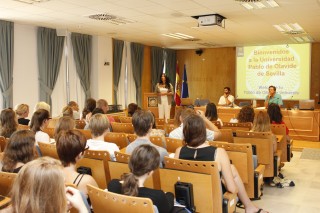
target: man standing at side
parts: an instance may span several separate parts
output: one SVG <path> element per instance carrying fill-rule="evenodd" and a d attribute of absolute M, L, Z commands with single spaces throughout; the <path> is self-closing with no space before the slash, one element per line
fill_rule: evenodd
<path fill-rule="evenodd" d="M 232 107 L 234 102 L 234 95 L 233 97 L 230 93 L 231 91 L 230 87 L 224 87 L 224 95 L 221 96 L 218 103 L 219 106 L 228 106 Z"/>
<path fill-rule="evenodd" d="M 273 103 L 279 105 L 280 107 L 284 104 L 283 103 L 281 95 L 276 93 L 276 87 L 274 86 L 269 86 L 269 93 L 266 97 L 265 100 L 265 104 L 264 104 L 267 109 L 268 107 L 271 103 Z"/>

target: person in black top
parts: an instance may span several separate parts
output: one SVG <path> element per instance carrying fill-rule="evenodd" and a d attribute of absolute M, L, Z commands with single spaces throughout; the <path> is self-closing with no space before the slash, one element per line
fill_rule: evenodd
<path fill-rule="evenodd" d="M 29 106 L 26 104 L 18 104 L 20 105 L 16 106 L 15 112 L 16 112 L 18 119 L 18 123 L 22 125 L 28 125 L 30 121 L 30 119 L 27 119 L 27 118 L 29 114 Z"/>
<path fill-rule="evenodd" d="M 158 169 L 160 162 L 160 157 L 159 153 L 155 147 L 148 145 L 141 145 L 134 149 L 130 158 L 129 165 L 130 173 L 121 175 L 121 180 L 115 179 L 111 180 L 108 186 L 108 190 L 115 193 L 123 194 L 131 196 L 150 198 L 155 206 L 158 208 L 159 213 L 168 213 L 172 211 L 174 203 L 174 195 L 171 193 L 165 193 L 161 190 L 151 189 L 143 186 L 146 179 L 152 176 L 154 170 Z"/>
<path fill-rule="evenodd" d="M 215 161 L 218 163 L 218 167 L 222 177 L 222 182 L 228 192 L 237 193 L 239 198 L 244 205 L 246 213 L 267 212 L 260 209 L 253 205 L 247 194 L 240 176 L 239 176 L 238 172 L 234 166 L 230 164 L 230 161 L 226 151 L 222 148 L 218 148 L 210 146 L 206 140 L 206 127 L 204 122 L 202 118 L 198 115 L 193 114 L 188 117 L 184 120 L 183 134 L 186 145 L 177 149 L 175 153 L 175 158 L 183 159 L 187 160 L 206 161 Z"/>

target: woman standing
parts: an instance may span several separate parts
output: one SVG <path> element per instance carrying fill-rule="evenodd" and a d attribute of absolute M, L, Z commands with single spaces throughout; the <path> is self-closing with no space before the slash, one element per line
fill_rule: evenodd
<path fill-rule="evenodd" d="M 165 118 L 166 123 L 168 118 L 169 120 L 170 118 L 170 113 L 171 105 L 173 94 L 173 87 L 167 75 L 163 73 L 162 72 L 159 83 L 157 83 L 156 88 L 155 90 L 158 95 L 158 102 L 159 118 Z"/>

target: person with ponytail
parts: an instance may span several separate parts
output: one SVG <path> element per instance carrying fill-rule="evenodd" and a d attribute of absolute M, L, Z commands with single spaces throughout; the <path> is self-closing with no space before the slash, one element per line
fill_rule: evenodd
<path fill-rule="evenodd" d="M 150 188 L 144 187 L 144 183 L 148 178 L 152 176 L 154 170 L 158 169 L 160 161 L 160 155 L 156 148 L 152 146 L 144 144 L 137 147 L 133 151 L 128 164 L 131 173 L 121 175 L 121 180 L 115 179 L 111 180 L 108 186 L 108 190 L 112 192 L 126 195 L 131 196 L 150 198 L 160 213 L 168 213 L 172 211 L 174 204 L 174 195 L 171 193 L 165 193 L 161 190 L 152 189 Z"/>

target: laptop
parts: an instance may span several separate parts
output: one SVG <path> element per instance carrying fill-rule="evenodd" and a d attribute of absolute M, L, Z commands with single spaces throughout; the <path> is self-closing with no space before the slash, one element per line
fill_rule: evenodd
<path fill-rule="evenodd" d="M 299 100 L 299 109 L 302 110 L 314 110 L 315 106 L 315 101 L 313 100 Z"/>

